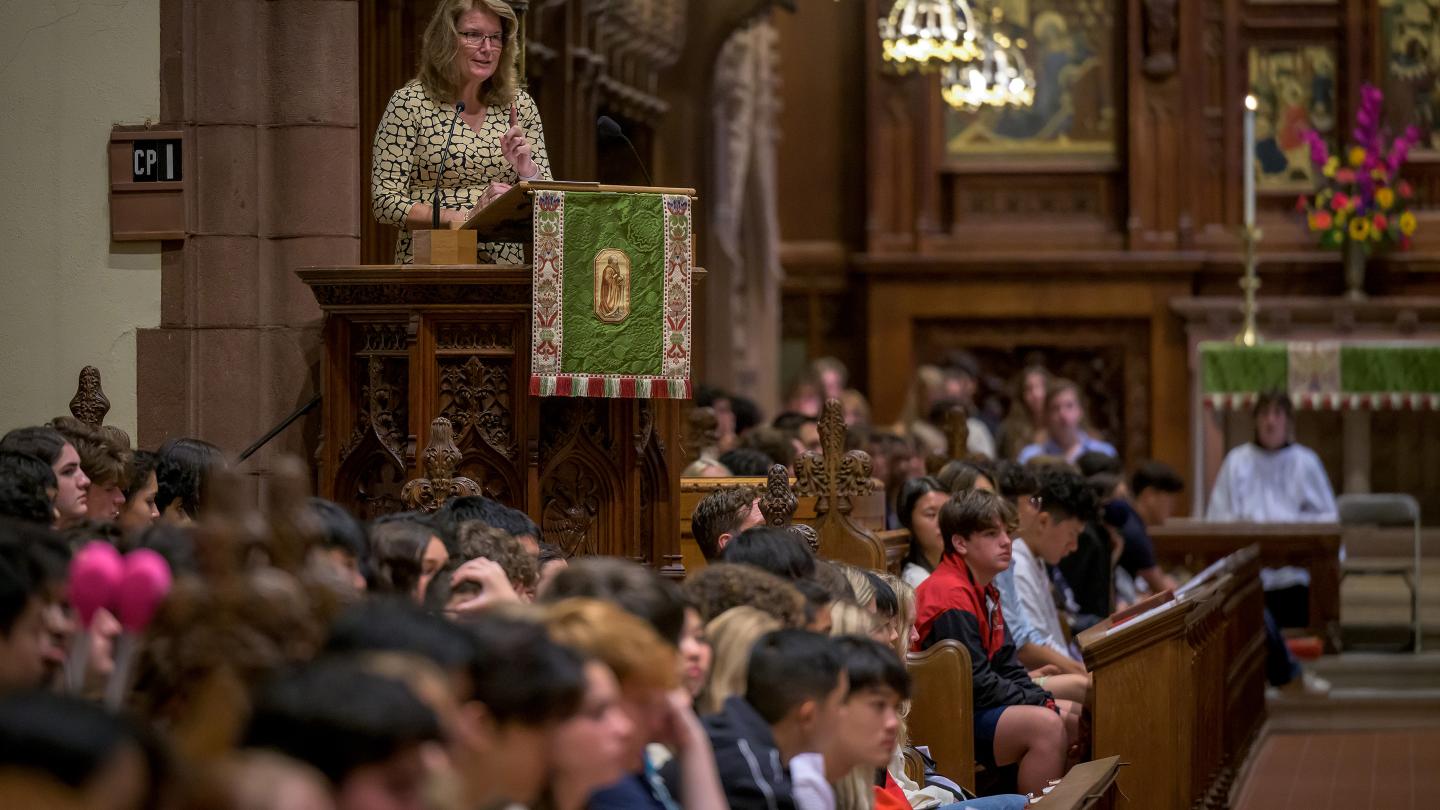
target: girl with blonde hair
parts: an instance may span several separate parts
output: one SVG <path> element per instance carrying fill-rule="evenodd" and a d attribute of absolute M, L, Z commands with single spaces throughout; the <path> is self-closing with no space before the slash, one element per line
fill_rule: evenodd
<path fill-rule="evenodd" d="M 720 712 L 726 699 L 732 696 L 744 696 L 751 648 L 760 637 L 783 626 L 781 622 L 770 614 L 750 606 L 738 606 L 725 611 L 707 624 L 706 634 L 714 652 L 710 678 L 697 703 L 699 712 L 704 715 Z"/>

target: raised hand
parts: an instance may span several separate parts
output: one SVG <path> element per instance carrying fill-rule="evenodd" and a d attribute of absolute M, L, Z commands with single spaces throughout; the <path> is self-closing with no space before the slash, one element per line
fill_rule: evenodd
<path fill-rule="evenodd" d="M 523 129 L 519 126 L 517 107 L 513 102 L 510 108 L 509 128 L 500 140 L 502 153 L 520 179 L 534 179 L 540 174 L 532 156 L 530 143 Z"/>

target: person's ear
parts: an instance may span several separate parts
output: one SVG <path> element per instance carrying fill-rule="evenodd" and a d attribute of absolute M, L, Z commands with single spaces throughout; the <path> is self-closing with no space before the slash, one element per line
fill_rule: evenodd
<path fill-rule="evenodd" d="M 461 705 L 454 718 L 453 732 L 464 747 L 481 752 L 489 752 L 495 750 L 498 740 L 498 727 L 494 716 L 484 704 L 478 701 L 472 700 Z"/>
<path fill-rule="evenodd" d="M 951 548 L 957 553 L 963 557 L 967 551 L 967 547 L 964 536 L 959 534 L 954 534 L 950 539 Z"/>
<path fill-rule="evenodd" d="M 723 551 L 731 540 L 733 536 L 731 532 L 725 532 L 717 537 L 717 552 Z"/>
<path fill-rule="evenodd" d="M 791 711 L 796 722 L 803 728 L 808 728 L 814 723 L 818 710 L 818 705 L 817 701 L 810 698 Z"/>

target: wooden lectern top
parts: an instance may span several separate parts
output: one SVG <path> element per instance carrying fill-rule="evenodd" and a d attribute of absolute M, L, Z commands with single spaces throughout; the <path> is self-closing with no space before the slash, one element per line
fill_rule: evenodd
<path fill-rule="evenodd" d="M 532 199 L 534 191 L 553 190 L 572 192 L 623 193 L 639 193 L 681 195 L 695 197 L 695 189 L 682 188 L 606 185 L 594 182 L 545 181 L 522 181 L 472 215 L 461 227 L 478 231 L 484 242 L 527 242 L 531 237 Z"/>

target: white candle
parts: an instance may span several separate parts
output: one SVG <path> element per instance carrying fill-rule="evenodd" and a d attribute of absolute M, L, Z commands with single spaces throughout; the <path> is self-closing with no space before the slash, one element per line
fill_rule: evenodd
<path fill-rule="evenodd" d="M 1255 115 L 1258 104 L 1254 95 L 1247 95 L 1245 99 L 1245 109 L 1243 121 L 1244 167 L 1243 166 L 1244 224 L 1247 229 L 1253 228 L 1255 224 L 1255 164 L 1256 160 L 1255 141 Z"/>

